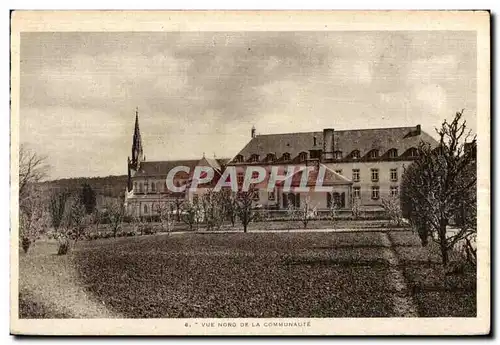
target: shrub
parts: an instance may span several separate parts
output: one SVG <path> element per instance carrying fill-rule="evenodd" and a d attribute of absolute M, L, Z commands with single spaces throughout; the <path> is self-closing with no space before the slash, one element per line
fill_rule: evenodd
<path fill-rule="evenodd" d="M 66 255 L 68 252 L 70 248 L 70 243 L 68 239 L 62 239 L 59 241 L 59 245 L 57 254 L 60 255 Z"/>

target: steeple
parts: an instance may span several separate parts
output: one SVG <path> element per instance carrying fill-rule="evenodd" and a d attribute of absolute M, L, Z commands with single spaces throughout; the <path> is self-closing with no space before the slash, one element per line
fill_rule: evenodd
<path fill-rule="evenodd" d="M 143 149 L 140 131 L 139 124 L 138 112 L 138 108 L 136 108 L 135 126 L 134 129 L 132 149 L 132 154 L 131 165 L 133 169 L 137 170 L 141 162 L 145 160 L 144 158 Z"/>

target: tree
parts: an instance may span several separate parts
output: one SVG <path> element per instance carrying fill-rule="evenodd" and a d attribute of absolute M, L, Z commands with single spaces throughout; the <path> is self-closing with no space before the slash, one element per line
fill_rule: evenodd
<path fill-rule="evenodd" d="M 391 196 L 387 198 L 382 198 L 381 203 L 382 201 L 382 206 L 390 220 L 391 223 L 397 226 L 401 226 L 403 221 L 403 218 L 401 208 L 401 202 L 399 197 L 395 196 Z"/>
<path fill-rule="evenodd" d="M 26 197 L 26 192 L 29 185 L 39 182 L 46 177 L 49 167 L 47 163 L 47 157 L 42 155 L 37 154 L 36 152 L 29 148 L 25 145 L 21 144 L 19 151 L 19 191 L 20 199 Z"/>
<path fill-rule="evenodd" d="M 50 221 L 55 233 L 59 245 L 58 250 L 58 254 L 62 255 L 67 253 L 69 249 L 69 240 L 67 237 L 67 231 L 65 228 L 65 224 L 66 204 L 72 194 L 67 190 L 58 191 L 56 190 L 51 194 L 49 204 Z"/>
<path fill-rule="evenodd" d="M 338 212 L 340 208 L 340 206 L 335 198 L 332 197 L 331 200 L 332 200 L 330 205 L 329 212 L 329 216 L 332 222 L 332 227 L 335 228 L 335 222 L 338 215 Z"/>
<path fill-rule="evenodd" d="M 156 205 L 156 210 L 158 214 L 162 230 L 170 234 L 173 229 L 174 224 L 175 220 L 174 210 L 175 204 L 174 204 L 167 202 L 161 202 L 157 204 Z"/>
<path fill-rule="evenodd" d="M 361 216 L 361 201 L 359 197 L 353 197 L 352 202 L 352 215 L 353 219 L 359 219 Z"/>
<path fill-rule="evenodd" d="M 81 199 L 77 196 L 73 194 L 66 202 L 65 213 L 63 218 L 64 220 L 64 226 L 67 230 L 67 232 L 69 239 L 73 239 L 76 245 L 78 241 L 84 234 L 90 224 L 90 218 L 86 215 L 86 211 L 85 206 L 81 203 Z"/>
<path fill-rule="evenodd" d="M 455 117 L 450 124 L 445 120 L 442 124 L 441 128 L 436 130 L 439 136 L 439 142 L 437 148 L 432 148 L 428 143 L 422 143 L 419 147 L 419 157 L 404 171 L 401 189 L 401 202 L 403 214 L 418 232 L 423 245 L 427 244 L 430 239 L 439 245 L 443 266 L 447 265 L 449 261 L 449 253 L 459 241 L 467 240 L 476 233 L 476 220 L 474 215 L 476 207 L 476 184 L 477 174 L 475 156 L 476 137 L 467 131 L 466 122 L 461 120 L 463 111 L 456 113 Z M 454 221 L 461 212 L 466 219 L 454 234 L 448 234 L 447 229 L 448 225 Z"/>
<path fill-rule="evenodd" d="M 109 222 L 113 235 L 115 238 L 122 225 L 123 219 L 125 215 L 125 209 L 123 204 L 118 200 L 111 200 L 106 203 L 106 210 L 107 218 Z"/>
<path fill-rule="evenodd" d="M 199 223 L 203 221 L 201 207 L 199 203 L 198 199 L 191 201 L 187 201 L 183 203 L 181 219 L 183 222 L 189 226 L 189 230 L 193 230 L 193 226 L 196 224 L 197 229 L 199 224 Z"/>
<path fill-rule="evenodd" d="M 184 195 L 181 193 L 177 193 L 175 196 L 174 202 L 176 214 L 176 221 L 179 222 L 181 221 L 181 215 L 182 207 L 185 201 L 184 199 Z"/>
<path fill-rule="evenodd" d="M 221 190 L 222 196 L 222 201 L 224 204 L 224 206 L 226 217 L 231 223 L 232 227 L 234 227 L 236 222 L 237 216 L 237 199 L 234 193 L 229 189 L 223 189 Z"/>
<path fill-rule="evenodd" d="M 204 220 L 207 230 L 218 230 L 222 227 L 224 220 L 226 216 L 225 203 L 224 196 L 222 191 L 214 191 L 213 189 L 209 189 L 201 198 L 201 203 L 203 214 Z"/>
<path fill-rule="evenodd" d="M 288 210 L 287 210 L 289 215 L 292 219 L 300 221 L 302 224 L 304 229 L 306 229 L 308 224 L 310 220 L 314 219 L 316 217 L 317 211 L 316 207 L 312 207 L 310 198 L 308 197 L 303 200 L 299 206 L 295 206 L 290 203 Z"/>
<path fill-rule="evenodd" d="M 236 212 L 243 226 L 244 232 L 247 233 L 248 224 L 256 218 L 257 214 L 253 207 L 253 201 L 255 197 L 258 192 L 252 184 L 247 191 L 241 191 L 237 192 L 236 199 Z"/>
<path fill-rule="evenodd" d="M 96 206 L 96 193 L 88 183 L 84 183 L 81 188 L 80 193 L 80 202 L 84 205 L 86 214 L 90 214 L 95 210 Z"/>
<path fill-rule="evenodd" d="M 32 243 L 36 241 L 46 230 L 50 223 L 50 217 L 46 201 L 42 192 L 31 185 L 29 193 L 30 197 L 24 198 L 20 200 L 19 230 L 19 238 L 21 246 L 24 252 L 27 253 Z"/>

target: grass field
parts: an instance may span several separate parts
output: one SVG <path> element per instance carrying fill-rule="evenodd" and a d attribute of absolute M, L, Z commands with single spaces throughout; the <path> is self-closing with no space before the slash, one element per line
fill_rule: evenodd
<path fill-rule="evenodd" d="M 415 301 L 419 316 L 475 316 L 475 275 L 469 272 L 463 277 L 443 277 L 436 254 L 421 247 L 411 232 L 389 233 L 389 237 L 383 232 L 302 232 L 297 233 L 200 234 L 196 233 L 146 236 L 81 242 L 68 256 L 56 256 L 53 242 L 38 242 L 29 254 L 20 256 L 20 288 L 21 294 L 20 313 L 21 317 L 103 317 L 151 318 L 186 317 L 383 317 L 395 315 L 394 297 L 396 288 L 389 271 L 391 267 L 390 252 L 397 253 L 402 264 L 399 268 L 408 283 L 408 294 Z"/>

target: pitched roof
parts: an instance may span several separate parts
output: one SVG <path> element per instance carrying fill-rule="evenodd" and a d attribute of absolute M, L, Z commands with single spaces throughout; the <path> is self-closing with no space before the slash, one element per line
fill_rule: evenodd
<path fill-rule="evenodd" d="M 190 173 L 192 174 L 196 166 L 209 166 L 215 169 L 220 171 L 222 165 L 227 164 L 228 159 L 219 159 L 207 158 L 205 157 L 200 160 L 197 159 L 193 160 L 184 160 L 162 161 L 145 161 L 141 162 L 139 169 L 135 175 L 137 177 L 144 176 L 159 176 L 166 177 L 169 171 L 175 167 L 180 166 L 186 166 L 190 169 Z"/>
<path fill-rule="evenodd" d="M 418 148 L 420 141 L 428 142 L 432 145 L 437 145 L 436 140 L 426 133 L 421 130 L 419 135 L 415 127 L 399 127 L 395 128 L 362 129 L 352 130 L 334 130 L 334 151 L 342 151 L 344 157 L 356 150 L 360 151 L 361 158 L 373 149 L 378 149 L 381 157 L 392 148 L 397 148 L 399 156 L 412 147 Z M 323 150 L 323 132 L 300 132 L 292 133 L 259 135 L 251 139 L 248 143 L 239 153 L 246 160 L 253 154 L 259 154 L 259 160 L 263 160 L 268 153 L 274 153 L 278 159 L 285 153 L 290 153 L 291 158 L 298 156 L 300 152 L 308 152 L 313 149 Z M 313 146 L 315 137 L 317 145 Z"/>
<path fill-rule="evenodd" d="M 167 176 L 168 172 L 175 167 L 180 166 L 185 166 L 189 167 L 191 172 L 200 160 L 176 160 L 174 161 L 145 161 L 140 164 L 140 167 L 135 176 Z"/>

